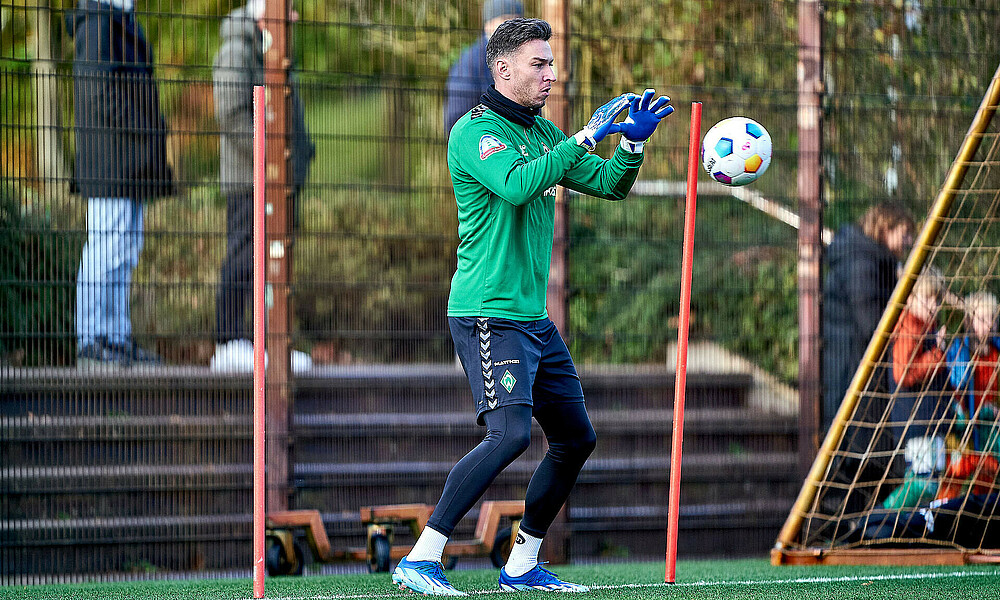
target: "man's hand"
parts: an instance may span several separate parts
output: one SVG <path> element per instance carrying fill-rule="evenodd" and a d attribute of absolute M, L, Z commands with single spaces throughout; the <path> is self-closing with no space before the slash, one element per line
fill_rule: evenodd
<path fill-rule="evenodd" d="M 638 97 L 633 94 L 624 94 L 613 99 L 596 110 L 587 125 L 573 137 L 577 144 L 582 146 L 589 151 L 593 151 L 598 143 L 617 125 L 613 121 L 629 104 L 632 99 Z"/>
<path fill-rule="evenodd" d="M 646 89 L 641 97 L 630 93 L 631 99 L 628 116 L 624 122 L 613 124 L 608 133 L 620 132 L 626 139 L 634 143 L 645 142 L 653 133 L 661 120 L 673 112 L 674 108 L 669 105 L 671 99 L 666 96 L 661 96 L 654 101 L 651 100 L 656 92 L 652 89 Z"/>

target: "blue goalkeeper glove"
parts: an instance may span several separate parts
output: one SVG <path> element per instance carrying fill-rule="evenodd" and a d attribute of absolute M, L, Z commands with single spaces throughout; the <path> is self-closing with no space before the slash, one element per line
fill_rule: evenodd
<path fill-rule="evenodd" d="M 671 99 L 666 96 L 661 96 L 654 101 L 651 100 L 656 92 L 652 89 L 646 89 L 641 97 L 630 93 L 632 99 L 627 117 L 623 122 L 613 124 L 608 133 L 620 132 L 625 139 L 634 144 L 644 143 L 651 136 L 662 119 L 674 112 L 674 108 L 669 105 Z"/>
<path fill-rule="evenodd" d="M 634 94 L 624 94 L 613 99 L 596 110 L 587 125 L 580 131 L 573 136 L 577 144 L 582 146 L 589 151 L 593 151 L 598 143 L 611 132 L 615 125 L 614 120 L 629 104 L 635 96 Z"/>

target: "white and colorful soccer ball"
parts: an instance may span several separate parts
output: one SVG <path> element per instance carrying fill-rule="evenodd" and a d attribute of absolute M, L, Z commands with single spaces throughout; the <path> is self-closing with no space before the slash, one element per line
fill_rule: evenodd
<path fill-rule="evenodd" d="M 731 186 L 743 186 L 756 180 L 764 173 L 770 164 L 772 152 L 772 141 L 766 129 L 754 120 L 741 116 L 735 116 L 720 121 L 707 131 L 703 139 L 701 153 L 702 165 L 711 178 L 720 183 Z"/>

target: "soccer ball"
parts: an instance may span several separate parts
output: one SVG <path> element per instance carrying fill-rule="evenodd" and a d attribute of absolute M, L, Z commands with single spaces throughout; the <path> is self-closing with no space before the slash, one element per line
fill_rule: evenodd
<path fill-rule="evenodd" d="M 707 132 L 703 139 L 701 153 L 702 165 L 711 178 L 720 183 L 731 186 L 742 186 L 754 181 L 767 170 L 771 159 L 772 145 L 770 136 L 764 127 L 752 119 L 740 116 L 734 116 L 720 121 Z"/>

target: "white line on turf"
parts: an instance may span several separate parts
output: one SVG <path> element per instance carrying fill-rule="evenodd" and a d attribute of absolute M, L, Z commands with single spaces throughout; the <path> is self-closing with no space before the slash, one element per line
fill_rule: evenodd
<path fill-rule="evenodd" d="M 791 579 L 701 581 L 670 584 L 660 582 L 654 583 L 621 584 L 609 585 L 590 585 L 590 590 L 625 589 L 726 586 L 733 585 L 772 585 L 786 583 L 796 584 L 809 583 L 830 583 L 868 581 L 923 580 L 950 578 L 991 577 L 1000 576 L 1000 569 L 990 571 L 957 571 L 937 573 L 910 573 L 900 574 L 844 576 L 836 577 L 806 577 Z M 266 596 L 271 600 L 379 600 L 389 598 L 415 598 L 414 594 L 408 592 L 382 593 L 348 595 L 344 594 L 299 596 Z M 471 594 L 492 594 L 507 593 L 499 589 L 467 590 Z"/>

